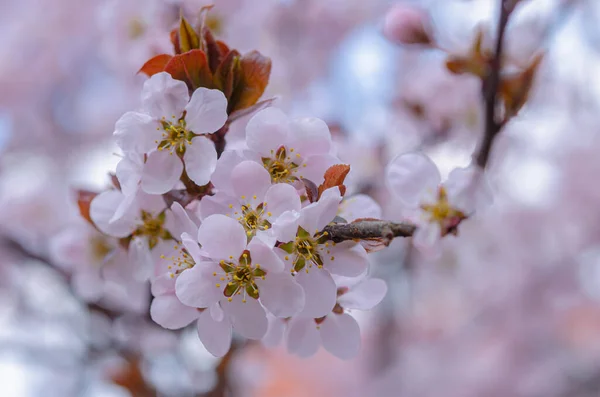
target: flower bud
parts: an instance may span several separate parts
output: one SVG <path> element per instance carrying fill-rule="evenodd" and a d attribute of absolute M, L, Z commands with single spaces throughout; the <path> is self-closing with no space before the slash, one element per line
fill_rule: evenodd
<path fill-rule="evenodd" d="M 412 44 L 431 45 L 433 41 L 429 16 L 426 12 L 419 8 L 403 5 L 396 5 L 390 9 L 387 13 L 384 21 L 383 32 L 387 38 L 395 43 L 403 45 Z"/>

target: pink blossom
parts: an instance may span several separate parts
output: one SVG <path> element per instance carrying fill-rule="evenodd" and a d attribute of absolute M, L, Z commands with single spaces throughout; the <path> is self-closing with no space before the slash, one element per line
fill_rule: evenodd
<path fill-rule="evenodd" d="M 443 184 L 437 167 L 427 156 L 416 152 L 401 155 L 392 160 L 388 166 L 386 178 L 391 191 L 402 207 L 406 217 L 416 224 L 418 228 L 414 237 L 414 244 L 425 252 L 436 253 L 437 243 L 440 238 L 455 229 L 461 221 L 468 217 L 484 201 L 490 200 L 486 182 L 477 168 L 473 167 L 453 170 Z"/>
<path fill-rule="evenodd" d="M 334 187 L 325 191 L 321 196 L 320 200 L 305 207 L 299 211 L 289 211 L 281 215 L 275 223 L 273 229 L 274 235 L 280 243 L 277 250 L 286 263 L 286 268 L 293 272 L 296 280 L 303 288 L 305 292 L 305 307 L 300 315 L 316 318 L 327 314 L 334 308 L 336 297 L 336 288 L 331 273 L 351 277 L 362 274 L 368 266 L 368 261 L 365 249 L 358 243 L 351 241 L 345 241 L 337 244 L 329 240 L 327 233 L 322 231 L 325 226 L 332 221 L 336 215 L 341 197 L 338 187 Z"/>
<path fill-rule="evenodd" d="M 359 352 L 361 343 L 359 326 L 355 319 L 344 311 L 349 309 L 370 310 L 382 300 L 388 290 L 384 281 L 379 279 L 366 279 L 352 285 L 339 288 L 337 292 L 338 296 L 336 305 L 330 313 L 320 318 L 308 318 L 299 316 L 291 320 L 285 335 L 288 352 L 304 357 L 312 356 L 321 345 L 333 355 L 346 360 L 355 357 Z"/>
<path fill-rule="evenodd" d="M 121 309 L 139 312 L 146 310 L 148 305 L 147 284 L 134 279 L 134 270 L 129 262 L 127 252 L 119 244 L 117 239 L 102 234 L 88 225 L 81 224 L 66 228 L 50 239 L 50 253 L 53 263 L 67 271 L 71 274 L 71 283 L 76 293 L 84 300 L 90 302 L 97 302 L 101 300 L 103 304 Z"/>
<path fill-rule="evenodd" d="M 319 185 L 324 179 L 324 173 L 330 166 L 340 162 L 337 158 L 330 154 L 332 147 L 331 137 L 328 127 L 322 120 L 315 118 L 304 118 L 290 120 L 281 110 L 274 108 L 267 108 L 257 113 L 251 118 L 246 127 L 246 144 L 249 150 L 235 154 L 230 154 L 220 165 L 222 169 L 220 173 L 215 173 L 212 180 L 217 188 L 229 184 L 222 179 L 229 179 L 229 171 L 243 159 L 252 160 L 261 163 L 269 173 L 272 183 L 293 183 L 303 178 L 308 179 Z"/>
<path fill-rule="evenodd" d="M 246 231 L 239 222 L 224 215 L 214 214 L 205 219 L 198 230 L 198 238 L 201 248 L 195 243 L 184 241 L 187 251 L 195 263 L 191 268 L 182 272 L 176 280 L 176 296 L 186 305 L 199 308 L 205 308 L 218 303 L 223 310 L 231 319 L 234 329 L 243 336 L 252 339 L 261 339 L 267 331 L 266 309 L 275 316 L 288 317 L 298 313 L 304 305 L 304 294 L 302 289 L 288 272 L 284 272 L 284 264 L 273 251 L 273 247 L 261 239 L 255 238 L 248 243 Z"/>
<path fill-rule="evenodd" d="M 145 82 L 142 92 L 142 110 L 125 113 L 116 123 L 114 135 L 117 143 L 126 154 L 118 174 L 119 179 L 129 186 L 140 184 L 142 190 L 151 194 L 163 194 L 170 190 L 177 184 L 185 166 L 187 175 L 198 185 L 204 185 L 208 183 L 216 165 L 217 157 L 213 142 L 205 135 L 213 133 L 223 126 L 227 118 L 227 101 L 221 91 L 202 88 L 195 90 L 190 99 L 185 83 L 173 79 L 168 73 L 162 72 L 153 76 Z M 133 188 L 127 187 L 128 192 Z"/>
<path fill-rule="evenodd" d="M 251 161 L 243 161 L 234 167 L 230 176 L 232 186 L 230 191 L 222 190 L 212 196 L 205 196 L 200 203 L 200 215 L 204 218 L 214 214 L 223 214 L 239 221 L 244 228 L 249 238 L 259 234 L 264 235 L 280 215 L 286 211 L 300 211 L 301 203 L 297 190 L 289 184 L 279 184 L 271 185 L 271 178 L 267 170 L 258 163 Z"/>
<path fill-rule="evenodd" d="M 118 190 L 109 190 L 98 195 L 91 203 L 90 214 L 93 221 L 100 231 L 110 236 L 121 238 L 132 236 L 128 252 L 129 260 L 136 265 L 138 278 L 145 279 L 151 277 L 154 268 L 161 255 L 170 252 L 172 247 L 178 240 L 182 233 L 194 229 L 194 224 L 177 203 L 172 210 L 167 208 L 161 196 L 149 195 L 139 191 L 134 195 L 126 196 Z"/>

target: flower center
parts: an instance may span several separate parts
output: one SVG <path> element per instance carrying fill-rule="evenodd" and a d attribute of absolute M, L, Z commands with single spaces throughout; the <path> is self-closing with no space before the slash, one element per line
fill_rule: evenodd
<path fill-rule="evenodd" d="M 298 231 L 295 240 L 285 244 L 280 245 L 279 247 L 288 253 L 295 256 L 293 262 L 294 266 L 293 267 L 292 272 L 298 272 L 303 269 L 307 272 L 314 265 L 319 268 L 323 267 L 322 255 L 331 252 L 327 249 L 330 243 L 328 241 L 327 232 L 318 233 L 313 236 L 301 227 L 298 227 Z M 286 260 L 290 258 L 287 255 Z"/>
<path fill-rule="evenodd" d="M 191 268 L 195 265 L 195 261 L 193 259 L 189 254 L 185 248 L 175 245 L 174 249 L 179 251 L 176 256 L 174 255 L 168 258 L 164 255 L 161 255 L 160 258 L 171 261 L 173 263 L 168 266 L 169 271 L 168 274 L 171 279 L 178 275 L 185 270 Z"/>
<path fill-rule="evenodd" d="M 109 243 L 105 237 L 101 236 L 94 236 L 90 239 L 91 255 L 93 260 L 97 263 L 102 263 L 106 257 L 112 252 L 113 248 Z"/>
<path fill-rule="evenodd" d="M 264 207 L 265 203 L 260 203 L 256 208 L 252 208 L 252 206 L 248 204 L 242 205 L 241 208 L 242 213 L 238 215 L 237 219 L 242 225 L 246 231 L 247 236 L 250 238 L 255 236 L 257 231 L 262 230 L 266 230 L 270 228 L 271 224 L 267 219 L 263 219 L 264 213 Z"/>
<path fill-rule="evenodd" d="M 443 186 L 439 186 L 437 200 L 434 204 L 422 204 L 421 209 L 425 212 L 429 222 L 439 224 L 442 230 L 442 234 L 446 234 L 451 229 L 458 225 L 466 216 L 463 212 L 451 206 L 448 200 L 447 192 Z"/>
<path fill-rule="evenodd" d="M 141 217 L 142 223 L 133 233 L 134 236 L 144 236 L 148 238 L 149 249 L 151 249 L 155 247 L 161 239 L 164 240 L 171 239 L 172 237 L 169 231 L 165 229 L 164 225 L 166 217 L 164 211 L 155 217 L 150 213 L 145 211 L 141 211 Z"/>
<path fill-rule="evenodd" d="M 185 154 L 186 145 L 191 145 L 195 134 L 187 129 L 184 116 L 175 123 L 175 122 L 166 121 L 164 117 L 161 121 L 162 128 L 162 139 L 161 141 L 155 141 L 158 145 L 157 149 L 160 151 L 165 150 L 169 151 L 170 154 L 176 153 L 179 155 Z M 157 127 L 159 131 L 161 128 Z"/>
<path fill-rule="evenodd" d="M 231 301 L 233 295 L 243 295 L 242 302 L 246 302 L 246 295 L 255 299 L 259 299 L 259 290 L 256 282 L 256 278 L 265 279 L 266 272 L 260 268 L 259 264 L 252 265 L 250 255 L 248 251 L 244 251 L 237 263 L 221 260 L 219 263 L 225 274 L 220 277 L 220 281 L 227 282 L 222 293 Z M 221 282 L 216 284 L 219 289 L 221 286 Z M 213 276 L 217 277 L 216 271 Z"/>
<path fill-rule="evenodd" d="M 294 174 L 299 165 L 293 162 L 291 156 L 289 156 L 285 146 L 281 146 L 276 152 L 274 152 L 272 157 L 266 157 L 262 158 L 263 164 L 265 168 L 271 176 L 272 183 L 287 183 L 299 180 Z M 292 153 L 295 149 L 291 148 L 288 152 Z M 296 157 L 300 158 L 300 154 L 296 154 Z"/>

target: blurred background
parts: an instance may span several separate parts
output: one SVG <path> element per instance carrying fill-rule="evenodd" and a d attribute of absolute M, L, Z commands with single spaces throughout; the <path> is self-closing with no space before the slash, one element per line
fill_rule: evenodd
<path fill-rule="evenodd" d="M 192 328 L 173 333 L 153 324 L 148 315 L 149 287 L 116 282 L 84 255 L 90 245 L 101 250 L 77 211 L 74 189 L 98 191 L 111 185 L 108 176 L 120 158 L 111 137 L 116 119 L 137 106 L 144 76 L 135 74 L 148 57 L 170 51 L 169 33 L 181 14 L 193 17 L 202 6 L 214 3 L 209 20 L 215 34 L 243 52 L 256 49 L 273 60 L 273 70 L 265 98 L 277 96 L 276 104 L 295 116 L 316 116 L 328 121 L 341 159 L 351 164 L 349 192 L 369 194 L 382 205 L 386 219 L 399 220 L 398 211 L 385 188 L 383 172 L 388 161 L 404 151 L 423 150 L 445 173 L 469 163 L 483 132 L 480 84 L 474 76 L 449 74 L 444 64 L 448 54 L 465 54 L 472 45 L 478 26 L 484 30 L 484 46 L 491 46 L 499 8 L 498 0 L 425 0 L 421 1 L 345 0 L 3 0 L 0 11 L 0 397 L 45 396 L 224 396 L 299 397 L 303 396 L 600 397 L 600 22 L 599 0 L 522 0 L 507 28 L 506 63 L 524 68 L 535 54 L 545 54 L 526 105 L 497 138 L 488 170 L 494 191 L 494 206 L 461 225 L 460 236 L 444 238 L 444 254 L 436 261 L 426 260 L 399 238 L 387 249 L 373 254 L 374 275 L 388 281 L 388 297 L 371 313 L 354 313 L 361 326 L 363 345 L 359 358 L 344 362 L 322 351 L 308 361 L 292 357 L 283 348 L 267 349 L 258 344 L 240 343 L 222 362 L 205 351 Z M 384 15 L 393 4 L 416 5 L 430 14 L 439 49 L 400 47 L 382 34 Z M 227 138 L 230 147 L 240 144 L 247 119 L 235 123 Z M 66 250 L 82 260 L 64 260 Z"/>

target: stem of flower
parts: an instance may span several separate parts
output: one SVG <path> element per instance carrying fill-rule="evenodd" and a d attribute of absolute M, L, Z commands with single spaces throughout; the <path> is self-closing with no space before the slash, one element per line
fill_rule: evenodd
<path fill-rule="evenodd" d="M 483 80 L 482 93 L 485 104 L 485 130 L 483 140 L 476 157 L 476 162 L 481 168 L 485 168 L 489 160 L 491 149 L 494 139 L 504 125 L 504 121 L 499 121 L 496 114 L 498 107 L 498 91 L 500 84 L 500 78 L 504 37 L 508 20 L 518 1 L 512 0 L 500 0 L 500 13 L 498 25 L 494 55 L 491 61 L 487 77 Z"/>

